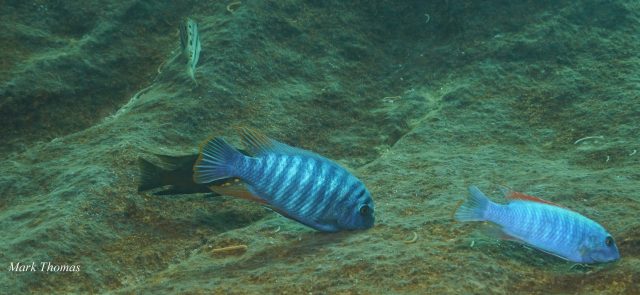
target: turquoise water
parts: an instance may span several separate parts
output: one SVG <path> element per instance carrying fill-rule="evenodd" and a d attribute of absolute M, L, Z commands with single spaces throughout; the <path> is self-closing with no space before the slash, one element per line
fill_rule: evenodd
<path fill-rule="evenodd" d="M 0 125 L 0 266 L 0 286 L 11 293 L 274 294 L 441 294 L 528 293 L 640 294 L 640 229 L 639 100 L 640 5 L 635 1 L 510 1 L 425 3 L 421 1 L 296 1 L 214 2 L 188 1 L 177 4 L 134 0 L 114 2 L 6 2 L 0 10 Z M 376 204 L 376 223 L 372 229 L 328 234 L 315 231 L 252 202 L 189 187 L 189 167 L 202 143 L 213 136 L 223 136 L 235 146 L 241 147 L 236 127 L 251 127 L 290 145 L 314 151 L 347 168 L 367 186 Z M 455 222 L 451 216 L 470 185 L 476 185 L 498 202 L 503 186 L 552 201 L 599 222 L 613 235 L 622 258 L 614 263 L 578 265 L 512 241 L 499 240 L 485 234 L 483 224 Z M 175 185 L 138 192 L 143 176 L 139 159 L 177 173 L 158 183 Z M 187 16 L 196 22 L 201 49 L 196 63 L 185 51 L 179 30 Z M 183 183 L 188 193 L 161 193 Z"/>

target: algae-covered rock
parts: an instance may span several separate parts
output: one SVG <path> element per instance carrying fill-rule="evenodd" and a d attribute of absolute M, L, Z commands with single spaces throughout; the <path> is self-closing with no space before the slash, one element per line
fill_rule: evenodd
<path fill-rule="evenodd" d="M 7 293 L 67 293 L 360 294 L 574 293 L 639 294 L 640 204 L 640 139 L 638 95 L 640 8 L 634 1 L 399 1 L 319 1 L 165 2 L 135 0 L 112 2 L 7 2 L 0 11 L 0 125 L 0 263 L 3 267 L 0 284 Z M 163 195 L 139 191 L 139 157 L 157 165 L 169 156 L 195 155 L 201 143 L 212 136 L 224 136 L 237 147 L 236 127 L 252 127 L 291 145 L 312 150 L 345 166 L 367 185 L 376 203 L 376 224 L 371 230 L 322 234 L 246 200 L 206 193 Z M 602 223 L 615 238 L 623 259 L 611 264 L 580 266 L 510 241 L 499 241 L 483 234 L 480 225 L 454 223 L 452 213 L 473 183 L 497 201 L 503 186 L 551 200 Z M 185 71 L 186 60 L 172 59 L 179 49 L 178 26 L 187 16 L 197 22 L 202 51 L 196 68 L 197 86 Z"/>

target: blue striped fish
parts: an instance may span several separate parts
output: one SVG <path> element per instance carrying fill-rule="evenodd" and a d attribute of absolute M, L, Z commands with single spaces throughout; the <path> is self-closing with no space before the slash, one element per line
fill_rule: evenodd
<path fill-rule="evenodd" d="M 317 154 L 281 143 L 255 131 L 243 128 L 240 133 L 249 155 L 243 154 L 230 145 L 222 138 L 217 137 L 207 142 L 202 149 L 198 159 L 194 165 L 194 182 L 199 183 L 209 183 L 213 181 L 229 178 L 239 179 L 240 181 L 210 188 L 217 193 L 249 199 L 265 205 L 284 216 L 320 231 L 333 232 L 344 230 L 367 229 L 374 225 L 374 204 L 369 192 L 361 181 L 339 165 Z"/>
<path fill-rule="evenodd" d="M 506 204 L 498 204 L 491 201 L 475 186 L 470 186 L 469 191 L 470 195 L 467 201 L 455 212 L 455 219 L 459 221 L 488 221 L 496 224 L 501 227 L 503 238 L 521 242 L 543 251 L 567 260 L 579 263 L 589 263 L 608 262 L 618 260 L 620 256 L 618 249 L 611 235 L 598 223 L 580 214 L 535 197 L 519 193 L 513 193 L 507 196 L 511 201 Z"/>

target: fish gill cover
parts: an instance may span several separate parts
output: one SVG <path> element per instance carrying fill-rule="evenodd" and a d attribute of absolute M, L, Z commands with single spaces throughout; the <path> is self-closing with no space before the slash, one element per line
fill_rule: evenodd
<path fill-rule="evenodd" d="M 427 293 L 640 293 L 640 224 L 637 218 L 640 207 L 639 99 L 640 5 L 637 1 L 304 1 L 166 2 L 130 0 L 107 3 L 59 1 L 6 2 L 0 10 L 0 162 L 0 287 L 10 293 L 225 293 L 229 294 L 300 293 L 354 294 Z M 214 135 L 234 139 L 234 126 L 254 127 L 291 145 L 316 152 L 347 168 L 365 184 L 376 202 L 376 226 L 367 230 L 329 234 L 316 232 L 251 202 L 207 193 L 164 195 L 137 191 L 140 179 L 139 158 L 161 166 L 164 159 L 196 155 L 199 143 Z M 576 265 L 514 242 L 498 241 L 481 233 L 479 224 L 454 222 L 451 215 L 472 183 L 493 197 L 502 184 L 566 207 L 600 223 L 614 236 L 622 258 L 613 264 Z M 187 61 L 169 62 L 179 49 L 179 27 L 187 16 L 197 21 L 202 50 L 196 67 L 197 86 L 185 69 Z"/>

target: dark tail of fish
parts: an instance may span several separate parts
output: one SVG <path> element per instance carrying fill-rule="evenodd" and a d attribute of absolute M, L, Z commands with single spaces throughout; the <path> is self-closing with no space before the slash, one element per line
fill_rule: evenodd
<path fill-rule="evenodd" d="M 478 188 L 474 186 L 470 186 L 468 199 L 456 211 L 454 216 L 457 221 L 482 221 L 486 220 L 485 213 L 487 208 L 491 202 Z"/>
<path fill-rule="evenodd" d="M 236 177 L 237 165 L 245 156 L 239 151 L 227 143 L 224 139 L 216 137 L 205 144 L 201 150 L 200 154 L 193 168 L 194 174 L 194 181 L 197 183 L 209 183 L 218 180 L 231 177 Z"/>
<path fill-rule="evenodd" d="M 138 158 L 138 163 L 140 170 L 141 175 L 140 182 L 138 188 L 138 192 L 146 191 L 155 188 L 159 187 L 163 185 L 162 181 L 163 177 L 164 171 L 163 169 L 146 160 L 142 158 Z"/>

